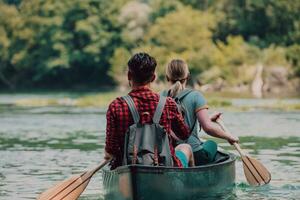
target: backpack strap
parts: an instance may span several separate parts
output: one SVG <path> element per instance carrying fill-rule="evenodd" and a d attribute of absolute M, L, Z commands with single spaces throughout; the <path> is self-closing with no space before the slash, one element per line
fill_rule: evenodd
<path fill-rule="evenodd" d="M 193 89 L 192 89 L 186 88 L 188 89 L 185 89 L 178 94 L 175 98 L 175 101 L 178 102 L 178 101 L 181 102 L 187 95 L 193 91 Z M 192 133 L 195 127 L 197 119 L 197 117 L 196 117 L 191 129 L 190 128 L 190 133 Z"/>
<path fill-rule="evenodd" d="M 159 93 L 161 97 L 162 96 L 168 97 L 169 95 L 168 96 L 169 91 L 165 90 L 164 90 Z"/>
<path fill-rule="evenodd" d="M 166 101 L 167 98 L 164 96 L 160 95 L 158 104 L 155 112 L 153 118 L 153 123 L 159 124 L 160 119 L 165 105 Z"/>
<path fill-rule="evenodd" d="M 122 97 L 126 102 L 129 108 L 135 124 L 138 124 L 140 120 L 140 117 L 136 107 L 132 98 L 128 95 Z"/>
<path fill-rule="evenodd" d="M 187 88 L 189 89 L 185 89 L 175 96 L 175 99 L 180 101 L 187 95 L 193 91 L 194 90 Z"/>
<path fill-rule="evenodd" d="M 196 117 L 192 127 L 190 130 L 190 133 L 192 133 L 195 127 L 197 121 L 197 117 Z M 201 126 L 200 129 L 201 131 Z M 199 126 L 200 126 L 200 125 L 199 124 Z"/>

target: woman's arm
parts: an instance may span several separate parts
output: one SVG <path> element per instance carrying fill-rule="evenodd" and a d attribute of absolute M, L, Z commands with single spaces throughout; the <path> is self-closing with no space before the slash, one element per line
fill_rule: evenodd
<path fill-rule="evenodd" d="M 232 144 L 239 141 L 238 137 L 236 137 L 228 133 L 227 133 L 223 130 L 217 125 L 212 121 L 208 113 L 208 110 L 206 109 L 201 109 L 196 113 L 197 117 L 197 118 L 203 129 L 206 133 L 214 137 L 216 137 L 221 138 L 226 140 L 231 144 Z"/>

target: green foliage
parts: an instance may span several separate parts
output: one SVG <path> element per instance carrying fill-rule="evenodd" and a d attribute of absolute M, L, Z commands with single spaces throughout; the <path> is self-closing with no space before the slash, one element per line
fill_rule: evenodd
<path fill-rule="evenodd" d="M 211 60 L 210 59 L 210 54 L 213 49 L 213 44 L 211 39 L 212 35 L 211 29 L 215 26 L 214 22 L 214 18 L 212 14 L 194 10 L 190 7 L 182 7 L 177 10 L 157 19 L 145 36 L 143 47 L 136 49 L 136 51 L 143 50 L 149 51 L 154 57 L 158 58 L 160 69 L 160 73 L 164 72 L 164 67 L 172 58 L 181 58 L 185 60 L 189 63 L 190 67 L 193 72 L 201 72 L 210 67 Z"/>
<path fill-rule="evenodd" d="M 132 53 L 139 51 L 147 51 L 156 58 L 159 64 L 158 69 L 159 75 L 162 79 L 165 66 L 171 59 L 180 58 L 187 61 L 191 70 L 194 80 L 203 83 L 211 83 L 221 80 L 230 85 L 241 85 L 248 84 L 252 81 L 255 67 L 258 63 L 268 66 L 278 66 L 291 67 L 295 76 L 300 77 L 300 11 L 300 1 L 288 0 L 172 0 L 64 0 L 0 0 L 0 88 L 45 88 L 94 87 L 116 84 L 123 86 L 127 84 L 125 73 L 127 61 Z"/>
<path fill-rule="evenodd" d="M 183 5 L 178 1 L 170 0 L 150 0 L 149 3 L 149 4 L 152 9 L 152 11 L 150 17 L 152 22 L 153 22 L 157 19 L 163 17 L 168 14 L 177 10 Z"/>
<path fill-rule="evenodd" d="M 215 66 L 210 69 L 205 71 L 204 73 L 200 74 L 199 78 L 202 82 L 207 83 L 211 83 L 221 78 L 226 81 L 231 85 L 242 84 L 246 84 L 251 82 L 253 74 L 253 70 L 250 66 L 254 65 L 258 62 L 260 62 L 261 53 L 257 47 L 250 45 L 244 41 L 242 37 L 238 36 L 237 37 L 229 36 L 226 41 L 226 43 L 219 41 L 216 43 L 216 47 L 217 47 L 211 56 L 213 61 L 212 65 Z"/>
<path fill-rule="evenodd" d="M 30 74 L 31 66 L 25 66 L 21 64 L 26 56 L 26 51 L 33 40 L 34 31 L 25 25 L 24 20 L 20 15 L 16 7 L 0 3 L 0 58 L 0 80 L 10 88 L 14 88 L 16 80 L 17 78 L 27 76 L 29 72 Z"/>
<path fill-rule="evenodd" d="M 207 10 L 210 6 L 214 4 L 215 3 L 214 1 L 216 0 L 180 0 L 183 4 L 192 6 L 194 8 L 202 10 Z"/>
<path fill-rule="evenodd" d="M 113 56 L 110 62 L 111 63 L 111 67 L 109 73 L 110 76 L 120 85 L 125 85 L 127 82 L 128 84 L 127 75 L 127 63 L 129 56 L 130 58 L 130 53 L 127 49 L 121 48 L 117 48 L 115 51 Z"/>
<path fill-rule="evenodd" d="M 211 99 L 210 99 L 208 101 L 208 105 L 212 106 L 213 107 L 224 107 L 222 108 L 226 107 L 230 107 L 232 106 L 232 102 L 228 100 Z"/>
<path fill-rule="evenodd" d="M 295 73 L 299 78 L 300 76 L 300 45 L 296 44 L 297 45 L 290 46 L 287 51 L 286 55 L 288 60 L 291 64 L 294 69 Z"/>
<path fill-rule="evenodd" d="M 2 1 L 8 4 L 12 4 L 19 5 L 20 4 L 22 0 L 4 0 Z"/>
<path fill-rule="evenodd" d="M 219 66 L 240 66 L 244 64 L 251 64 L 256 63 L 258 58 L 259 58 L 259 53 L 257 48 L 248 44 L 244 41 L 242 37 L 239 36 L 235 37 L 229 36 L 227 39 L 226 43 L 225 43 L 218 41 L 217 44 L 218 47 L 215 56 L 215 64 Z"/>
<path fill-rule="evenodd" d="M 262 50 L 262 63 L 266 66 L 289 66 L 289 64 L 286 58 L 286 48 L 285 48 L 278 46 L 272 45 Z"/>
<path fill-rule="evenodd" d="M 300 42 L 300 1 L 288 0 L 224 0 L 222 1 L 216 1 L 211 5 L 211 9 L 218 13 L 219 12 L 223 13 L 223 18 L 219 20 L 218 28 L 215 33 L 215 38 L 218 38 L 224 41 L 228 35 L 234 34 L 235 35 L 242 35 L 245 40 L 261 47 L 266 47 L 273 43 L 283 45 L 289 45 Z"/>
<path fill-rule="evenodd" d="M 1 3 L 0 30 L 5 33 L 1 40 L 1 45 L 9 48 L 1 48 L 1 52 L 2 74 L 10 85 L 20 87 L 25 85 L 46 84 L 55 80 L 55 84 L 62 85 L 80 84 L 87 83 L 92 84 L 105 83 L 110 80 L 106 74 L 108 67 L 108 61 L 112 54 L 114 49 L 114 44 L 120 39 L 119 30 L 119 24 L 115 22 L 111 14 L 123 4 L 110 4 L 105 1 L 97 1 L 91 0 L 87 1 L 73 0 L 56 1 L 52 0 L 42 1 L 36 0 L 22 2 L 17 10 L 15 6 L 9 6 Z M 10 33 L 7 39 L 3 38 Z"/>
<path fill-rule="evenodd" d="M 151 9 L 147 4 L 136 1 L 132 1 L 128 3 L 121 9 L 119 19 L 120 22 L 122 26 L 123 24 L 122 35 L 122 40 L 128 44 L 132 44 L 135 43 L 139 41 L 143 38 L 145 31 L 146 28 L 150 25 L 150 21 L 149 16 L 151 12 Z"/>

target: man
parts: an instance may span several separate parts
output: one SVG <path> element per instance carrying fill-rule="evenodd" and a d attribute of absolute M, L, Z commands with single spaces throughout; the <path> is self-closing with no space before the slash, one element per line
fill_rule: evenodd
<path fill-rule="evenodd" d="M 156 79 L 155 70 L 157 64 L 155 59 L 146 53 L 136 53 L 128 62 L 128 79 L 131 90 L 128 95 L 132 98 L 140 116 L 140 123 L 152 123 L 152 118 L 159 101 L 159 95 L 150 89 L 150 83 Z M 124 145 L 125 134 L 127 130 L 134 122 L 128 106 L 123 98 L 118 97 L 110 104 L 106 115 L 107 119 L 105 155 L 105 159 L 113 158 L 112 163 L 112 170 L 122 164 L 122 160 Z M 176 130 L 177 137 L 183 140 L 188 138 L 190 134 L 189 128 L 185 125 L 184 120 L 177 108 L 175 101 L 171 98 L 167 98 L 165 106 L 162 113 L 159 124 L 165 128 L 167 134 L 171 135 L 171 130 Z M 170 138 L 170 149 L 175 166 L 186 167 L 188 163 L 193 166 L 193 155 L 190 147 L 186 144 L 183 145 L 176 148 L 176 157 L 171 136 Z"/>

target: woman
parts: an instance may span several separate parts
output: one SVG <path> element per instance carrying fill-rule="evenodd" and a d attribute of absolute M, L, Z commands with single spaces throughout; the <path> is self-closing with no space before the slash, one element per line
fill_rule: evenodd
<path fill-rule="evenodd" d="M 163 95 L 172 97 L 176 99 L 184 93 L 185 97 L 181 99 L 181 104 L 185 111 L 184 115 L 185 121 L 188 125 L 192 131 L 191 135 L 186 142 L 191 146 L 193 151 L 194 157 L 195 165 L 201 165 L 213 162 L 217 152 L 217 144 L 213 141 L 209 140 L 203 143 L 198 137 L 198 131 L 199 123 L 203 130 L 207 133 L 212 136 L 220 138 L 225 139 L 232 144 L 239 141 L 237 137 L 225 132 L 211 120 L 216 119 L 220 116 L 220 113 L 216 114 L 210 118 L 208 112 L 208 107 L 206 101 L 200 92 L 194 90 L 186 89 L 186 85 L 190 75 L 187 63 L 183 61 L 178 59 L 174 59 L 167 65 L 166 70 L 166 75 L 167 81 L 171 83 L 171 86 L 169 90 L 162 93 Z"/>

